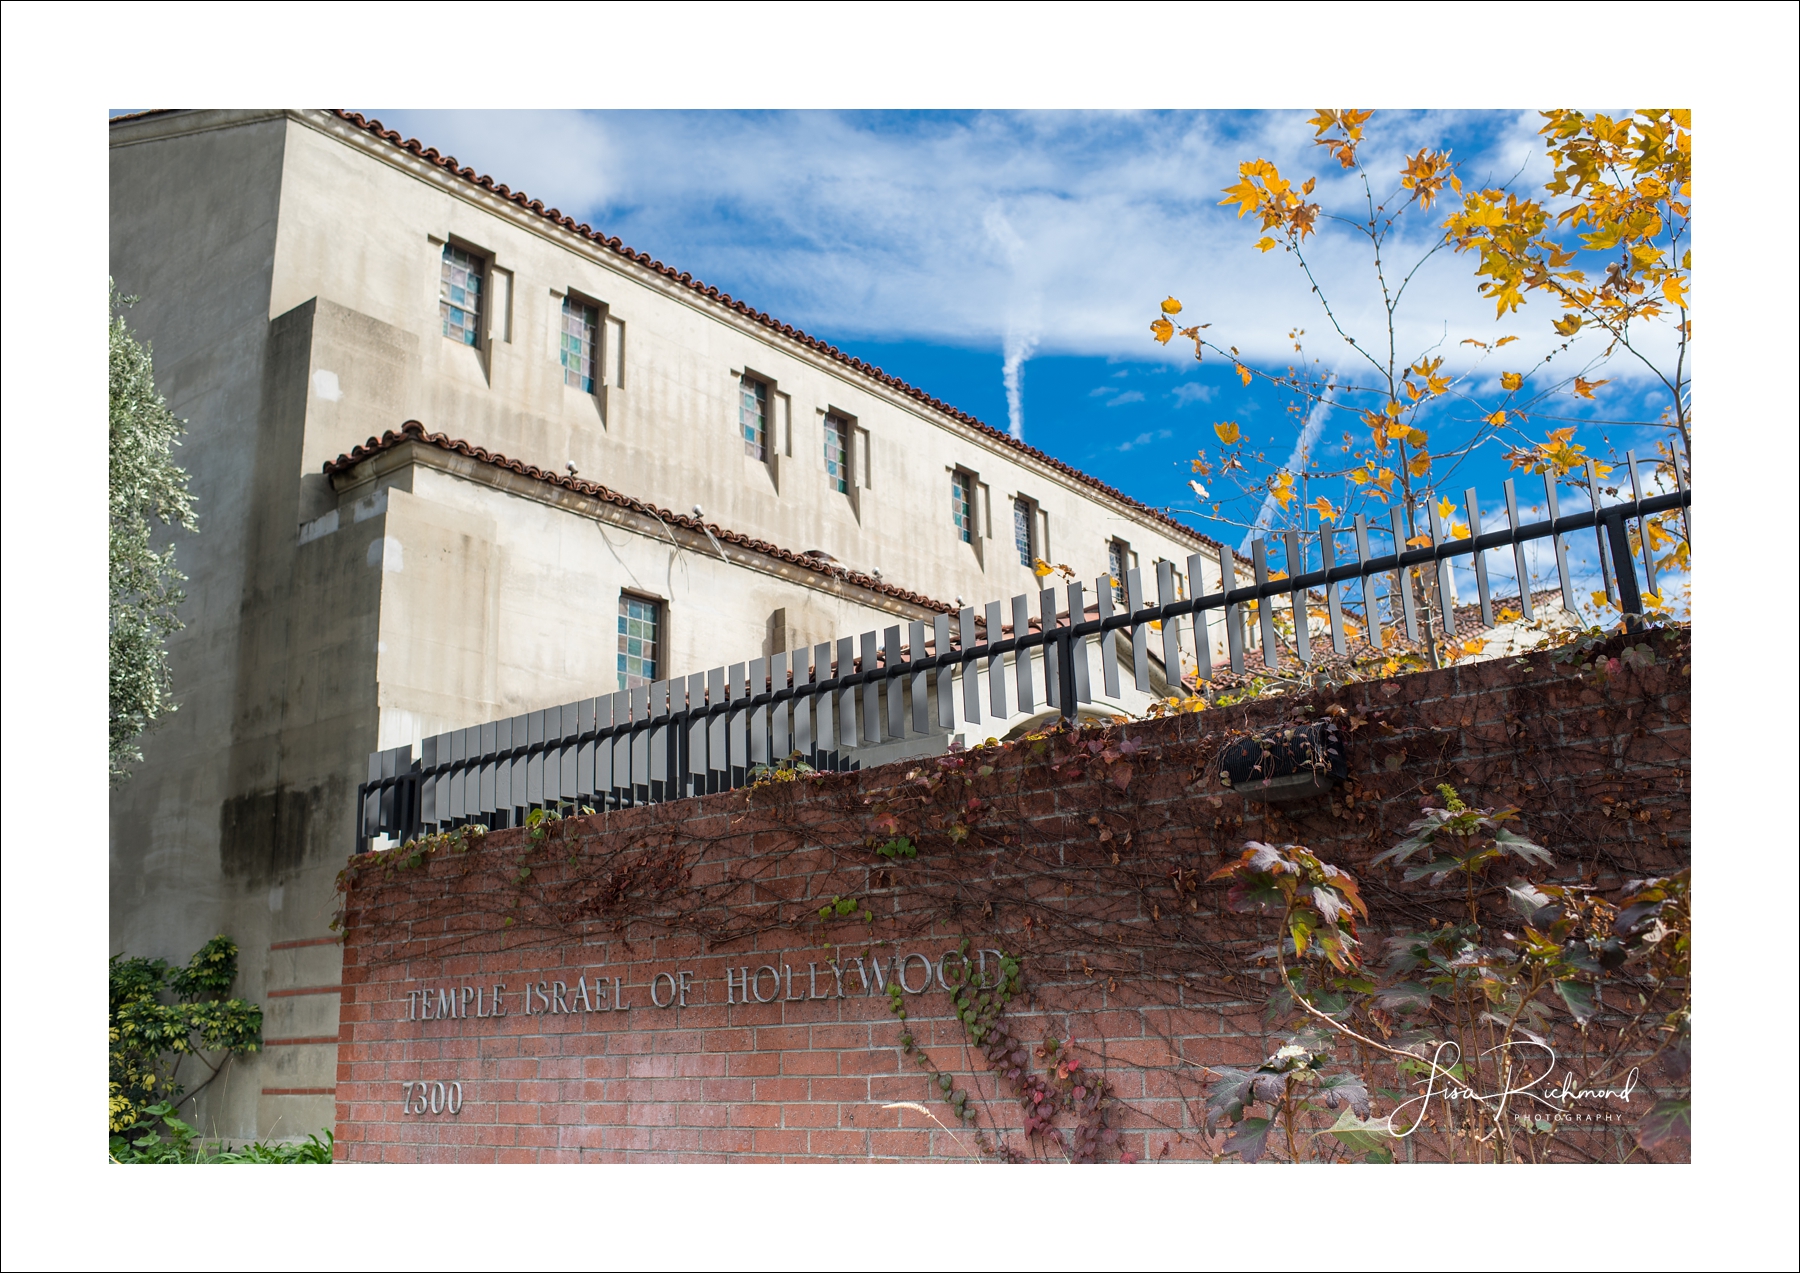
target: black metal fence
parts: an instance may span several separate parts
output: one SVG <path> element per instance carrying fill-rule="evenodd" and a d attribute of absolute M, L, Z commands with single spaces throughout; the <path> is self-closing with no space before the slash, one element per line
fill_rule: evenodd
<path fill-rule="evenodd" d="M 1505 482 L 1506 528 L 1483 533 L 1476 491 L 1466 491 L 1467 538 L 1448 534 L 1438 505 L 1427 502 L 1417 535 L 1408 536 L 1403 509 L 1394 508 L 1385 528 L 1358 515 L 1349 526 L 1260 538 L 1252 544 L 1252 583 L 1185 598 L 1172 562 L 1156 564 L 1157 603 L 1146 605 L 1140 570 L 1128 571 L 1119 606 L 1110 576 L 1095 580 L 1092 619 L 1084 583 L 1043 589 L 1034 608 L 1027 595 L 910 623 L 636 687 L 425 738 L 417 760 L 408 745 L 373 753 L 358 796 L 358 850 L 377 834 L 403 839 L 471 823 L 513 825 L 533 808 L 619 808 L 729 789 L 748 782 L 758 767 L 798 755 L 818 769 L 855 769 L 869 746 L 954 731 L 958 726 L 1054 709 L 1071 720 L 1096 686 L 1116 700 L 1122 668 L 1109 645 L 1121 631 L 1128 638 L 1130 673 L 1138 690 L 1151 693 L 1150 642 L 1156 636 L 1170 685 L 1179 681 L 1182 624 L 1201 625 L 1193 644 L 1199 677 L 1211 679 L 1214 611 L 1223 622 L 1226 654 L 1233 672 L 1244 673 L 1246 645 L 1257 642 L 1266 669 L 1280 669 L 1283 644 L 1274 613 L 1283 598 L 1292 608 L 1291 654 L 1304 667 L 1315 662 L 1314 637 L 1346 652 L 1346 605 L 1361 615 L 1370 645 L 1381 648 L 1389 625 L 1417 644 L 1428 621 L 1455 635 L 1450 605 L 1424 614 L 1409 575 L 1435 576 L 1437 597 L 1452 596 L 1451 561 L 1471 556 L 1483 627 L 1495 626 L 1487 557 L 1510 548 L 1523 619 L 1535 618 L 1524 545 L 1551 538 L 1563 607 L 1577 611 L 1564 536 L 1593 529 L 1608 596 L 1635 628 L 1645 610 L 1628 524 L 1691 504 L 1691 486 L 1677 463 L 1677 491 L 1643 497 L 1635 455 L 1629 459 L 1631 499 L 1605 506 L 1591 465 L 1587 474 L 1590 509 L 1564 515 L 1553 478 L 1544 477 L 1546 520 L 1522 524 L 1513 480 Z M 1208 572 L 1233 585 L 1241 579 L 1233 554 L 1189 556 L 1186 577 L 1198 585 Z M 1647 588 L 1658 588 L 1648 543 L 1641 558 Z M 1308 615 L 1321 591 L 1325 618 L 1317 634 Z M 1377 555 L 1372 540 L 1386 536 L 1392 550 Z"/>

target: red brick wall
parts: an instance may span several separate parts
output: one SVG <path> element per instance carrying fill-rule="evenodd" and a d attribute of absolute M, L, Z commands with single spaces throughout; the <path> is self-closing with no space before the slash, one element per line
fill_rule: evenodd
<path fill-rule="evenodd" d="M 970 1156 L 973 1139 L 898 1045 L 902 1029 L 883 994 L 868 995 L 852 960 L 918 953 L 935 961 L 962 938 L 1022 955 L 1028 992 L 1007 1014 L 1018 1039 L 1062 1039 L 1115 1098 L 1106 1122 L 1121 1134 L 1103 1157 L 1209 1159 L 1219 1143 L 1203 1135 L 1202 1065 L 1254 1063 L 1267 1055 L 1254 921 L 1220 911 L 1218 889 L 1196 883 L 1253 838 L 1302 842 L 1362 878 L 1375 920 L 1420 919 L 1419 902 L 1367 859 L 1396 840 L 1436 782 L 1451 781 L 1471 804 L 1514 804 L 1565 872 L 1606 885 L 1687 862 L 1687 645 L 1655 639 L 1656 663 L 1580 674 L 1543 656 L 1474 665 L 1108 730 L 1071 754 L 1066 739 L 981 752 L 948 777 L 933 761 L 567 821 L 536 844 L 524 830 L 497 831 L 464 852 L 438 851 L 411 869 L 362 869 L 348 887 L 337 1128 L 339 1156 L 358 1161 L 883 1160 Z M 1327 713 L 1350 729 L 1351 786 L 1331 801 L 1279 815 L 1217 785 L 1216 751 L 1233 733 Z M 943 991 L 903 995 L 917 1043 L 975 1099 L 983 1136 L 1032 1157 L 1019 1107 L 969 1045 Z M 460 1111 L 404 1112 L 407 1082 L 461 1084 Z M 921 846 L 917 860 L 890 864 L 871 850 L 897 827 Z M 467 988 L 466 1016 L 441 1019 L 437 992 Z M 857 914 L 821 924 L 815 910 L 839 896 L 855 900 Z M 748 968 L 756 992 L 748 1003 L 726 973 Z M 921 960 L 906 962 L 908 990 L 921 980 Z M 599 1011 L 594 979 L 606 980 L 609 1010 Z M 497 984 L 505 1016 L 486 1016 Z M 419 991 L 431 992 L 430 1021 L 417 1008 Z"/>

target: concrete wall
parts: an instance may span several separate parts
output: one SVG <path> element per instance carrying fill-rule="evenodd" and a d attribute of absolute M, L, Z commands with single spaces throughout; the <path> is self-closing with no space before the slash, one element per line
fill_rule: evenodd
<path fill-rule="evenodd" d="M 731 565 L 697 543 L 551 497 L 531 484 L 419 461 L 332 484 L 325 463 L 407 419 L 556 472 L 568 464 L 618 490 L 798 552 L 812 548 L 917 593 L 976 605 L 1038 588 L 1012 547 L 1011 497 L 1022 492 L 1047 513 L 1047 555 L 1091 579 L 1105 568 L 1107 539 L 1126 538 L 1147 572 L 1159 556 L 1182 562 L 1202 543 L 838 362 L 330 115 L 317 112 L 200 111 L 151 116 L 111 127 L 111 269 L 121 290 L 143 296 L 128 321 L 154 347 L 159 388 L 190 429 L 183 450 L 202 530 L 176 540 L 190 595 L 170 648 L 178 710 L 143 739 L 146 760 L 111 797 L 112 948 L 181 960 L 218 931 L 241 943 L 240 993 L 265 1005 L 270 1053 L 238 1062 L 194 1110 L 208 1134 L 299 1136 L 331 1120 L 333 1072 L 335 947 L 325 943 L 334 879 L 350 847 L 355 786 L 371 749 L 616 688 L 617 593 L 627 586 L 667 602 L 666 666 L 680 674 L 765 653 L 779 611 L 785 641 L 820 641 L 926 613 L 882 594 L 736 551 Z M 446 239 L 487 252 L 507 303 L 490 305 L 488 339 L 476 350 L 443 339 L 437 304 L 439 260 Z M 562 296 L 571 290 L 607 308 L 608 382 L 593 394 L 564 386 L 556 350 Z M 737 431 L 737 377 L 747 369 L 772 385 L 774 460 L 748 460 Z M 851 416 L 867 440 L 850 495 L 828 489 L 821 451 L 826 408 Z M 950 467 L 980 478 L 976 543 L 960 543 L 950 522 Z"/>

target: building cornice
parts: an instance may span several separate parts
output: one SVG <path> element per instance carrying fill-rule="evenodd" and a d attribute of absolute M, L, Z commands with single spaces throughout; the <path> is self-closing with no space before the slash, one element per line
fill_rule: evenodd
<path fill-rule="evenodd" d="M 418 421 L 408 421 L 397 431 L 391 430 L 323 466 L 339 496 L 355 497 L 357 491 L 411 465 L 426 467 L 510 494 L 622 528 L 702 557 L 713 558 L 832 596 L 909 619 L 956 612 L 952 605 L 840 566 L 625 495 L 579 477 L 551 472 L 441 433 L 428 432 Z"/>

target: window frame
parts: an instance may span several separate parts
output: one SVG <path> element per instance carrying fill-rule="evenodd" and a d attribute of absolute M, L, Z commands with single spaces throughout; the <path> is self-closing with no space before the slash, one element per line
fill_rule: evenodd
<path fill-rule="evenodd" d="M 1019 550 L 1020 517 L 1024 518 L 1025 542 L 1021 564 L 1034 570 L 1038 561 L 1047 559 L 1041 540 L 1041 510 L 1037 500 L 1016 492 L 1012 499 L 1014 518 L 1014 547 Z"/>
<path fill-rule="evenodd" d="M 571 287 L 562 294 L 559 309 L 558 350 L 564 385 L 590 395 L 597 394 L 606 383 L 604 368 L 606 329 L 609 315 L 607 305 Z M 591 312 L 593 321 L 589 331 L 588 358 L 586 384 L 569 382 L 570 369 L 566 360 L 567 350 L 569 309 L 572 305 Z"/>
<path fill-rule="evenodd" d="M 859 426 L 856 418 L 832 406 L 823 410 L 821 425 L 822 450 L 827 482 L 837 493 L 853 497 L 856 490 L 865 484 L 861 479 L 858 438 Z M 841 458 L 837 461 L 841 471 L 834 477 L 831 471 L 832 460 L 830 442 L 833 432 L 837 433 Z"/>
<path fill-rule="evenodd" d="M 443 337 L 462 347 L 485 353 L 493 322 L 495 262 L 492 253 L 457 237 L 446 237 L 437 256 L 440 265 L 439 278 L 440 331 Z M 455 302 L 449 294 L 454 284 L 445 271 L 456 267 L 452 254 L 461 254 L 465 259 L 464 270 L 468 270 L 468 263 L 479 263 L 481 284 L 475 291 L 476 301 L 473 307 Z M 449 322 L 450 309 L 474 317 L 474 326 L 463 326 L 464 338 L 458 339 L 452 335 Z M 465 300 L 468 293 L 465 274 Z"/>
<path fill-rule="evenodd" d="M 743 443 L 746 458 L 765 464 L 770 463 L 774 452 L 770 437 L 774 409 L 775 389 L 773 382 L 744 368 L 738 375 L 737 433 Z M 751 437 L 745 431 L 745 398 L 747 385 L 754 385 L 759 392 L 760 428 L 757 441 L 753 447 Z"/>
<path fill-rule="evenodd" d="M 667 615 L 668 607 L 665 599 L 643 592 L 621 589 L 619 593 L 619 641 L 622 648 L 633 636 L 624 628 L 627 623 L 642 620 L 629 614 L 628 605 L 634 602 L 650 607 L 653 630 L 650 640 L 652 650 L 649 676 L 638 676 L 622 665 L 617 668 L 620 691 L 666 678 Z M 631 656 L 628 649 L 620 648 L 617 652 L 618 662 L 623 665 Z"/>
<path fill-rule="evenodd" d="M 978 479 L 974 473 L 960 466 L 952 466 L 950 470 L 951 475 L 953 506 L 953 526 L 957 533 L 959 542 L 974 546 L 976 539 L 978 511 L 976 505 Z M 956 500 L 960 492 L 962 512 L 957 512 Z"/>

